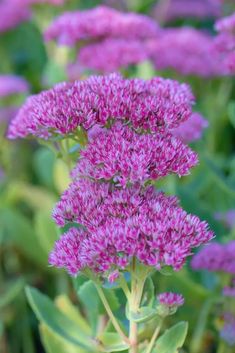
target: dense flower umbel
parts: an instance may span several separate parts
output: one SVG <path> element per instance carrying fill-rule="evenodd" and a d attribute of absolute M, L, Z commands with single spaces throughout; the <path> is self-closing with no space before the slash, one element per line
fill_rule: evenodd
<path fill-rule="evenodd" d="M 231 241 L 226 244 L 221 244 L 214 242 L 206 246 L 199 251 L 199 253 L 194 256 L 191 263 L 193 269 L 198 270 L 204 269 L 210 271 L 216 271 L 221 272 L 221 271 L 226 273 L 235 274 L 235 241 Z"/>
<path fill-rule="evenodd" d="M 180 28 L 171 28 L 163 30 L 159 36 L 155 40 L 149 41 L 149 52 L 154 64 L 158 70 L 169 69 L 173 69 L 184 75 L 195 75 L 204 77 L 222 75 L 226 73 L 225 69 L 221 62 L 219 53 L 214 47 L 214 39 L 209 35 L 201 31 L 188 27 L 184 27 Z"/>
<path fill-rule="evenodd" d="M 184 303 L 184 299 L 182 295 L 180 294 L 170 292 L 166 292 L 158 295 L 157 298 L 160 304 L 170 308 L 173 307 L 178 307 L 183 305 Z"/>
<path fill-rule="evenodd" d="M 3 97 L 19 93 L 24 93 L 28 91 L 29 87 L 28 88 L 28 83 L 22 78 L 18 76 L 10 75 L 0 75 L 0 97 Z"/>
<path fill-rule="evenodd" d="M 87 69 L 93 70 L 97 72 L 108 73 L 113 72 L 131 65 L 137 64 L 147 59 L 148 57 L 148 53 L 145 47 L 144 43 L 138 40 L 116 39 L 112 38 L 96 43 L 91 44 L 81 48 L 77 59 L 81 66 Z"/>
<path fill-rule="evenodd" d="M 193 113 L 189 119 L 181 124 L 176 128 L 171 131 L 173 135 L 177 137 L 183 141 L 183 142 L 188 143 L 192 142 L 201 138 L 204 129 L 208 127 L 208 121 L 203 118 L 201 114 L 197 113 Z"/>
<path fill-rule="evenodd" d="M 210 240 L 213 235 L 207 228 L 207 224 L 201 221 L 195 216 L 188 214 L 179 207 L 176 197 L 167 197 L 163 193 L 159 193 L 151 186 L 144 188 L 137 185 L 124 189 L 117 188 L 113 185 L 95 183 L 89 180 L 79 180 L 74 182 L 64 194 L 54 210 L 54 218 L 60 226 L 68 222 L 78 223 L 83 226 L 82 230 L 73 229 L 64 235 L 57 243 L 50 257 L 50 263 L 55 266 L 64 267 L 71 273 L 75 274 L 88 266 L 96 272 L 107 274 L 118 268 L 124 269 L 130 262 L 134 255 L 141 263 L 158 268 L 167 264 L 177 270 L 181 268 L 194 247 Z M 72 257 L 67 248 L 71 248 L 75 249 Z M 78 264 L 75 271 L 73 267 Z M 71 263 L 73 270 L 69 267 Z"/>
<path fill-rule="evenodd" d="M 60 44 L 68 45 L 72 46 L 79 41 L 90 40 L 95 40 L 113 37 L 135 39 L 140 38 L 144 39 L 157 35 L 158 27 L 155 21 L 146 16 L 133 13 L 122 13 L 114 9 L 104 6 L 99 6 L 90 10 L 71 12 L 67 12 L 58 17 L 50 26 L 45 33 L 45 38 L 48 40 L 56 40 Z"/>
<path fill-rule="evenodd" d="M 133 183 L 138 182 L 143 183 L 149 179 L 154 180 L 172 173 L 176 173 L 180 176 L 189 174 L 190 168 L 196 165 L 198 161 L 196 153 L 178 139 L 169 133 L 145 134 L 140 135 L 132 130 L 128 127 L 118 123 L 113 125 L 111 129 L 103 129 L 88 145 L 86 149 L 81 152 L 81 157 L 77 166 L 73 172 L 73 176 L 80 175 L 96 179 L 112 180 L 125 187 L 129 183 Z"/>
<path fill-rule="evenodd" d="M 55 86 L 54 88 L 36 95 L 29 97 L 10 126 L 8 134 L 9 138 L 25 137 L 29 135 L 34 135 L 46 139 L 55 134 L 65 135 L 71 133 L 76 133 L 77 126 L 81 126 L 86 130 L 97 124 L 104 127 L 108 122 L 118 120 L 130 124 L 134 129 L 156 132 L 162 131 L 176 127 L 182 122 L 186 120 L 190 117 L 192 112 L 193 96 L 188 86 L 169 79 L 155 78 L 148 80 L 134 79 L 128 80 L 123 78 L 117 74 L 112 74 L 107 76 L 93 76 L 83 81 L 77 81 L 73 83 L 62 83 Z"/>

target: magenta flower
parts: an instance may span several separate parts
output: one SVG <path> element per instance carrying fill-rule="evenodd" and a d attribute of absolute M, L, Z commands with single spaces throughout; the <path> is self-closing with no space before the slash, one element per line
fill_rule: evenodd
<path fill-rule="evenodd" d="M 119 74 L 112 74 L 107 76 L 93 76 L 84 81 L 77 81 L 73 83 L 62 83 L 49 90 L 28 98 L 9 128 L 8 135 L 11 139 L 33 135 L 46 139 L 57 134 L 64 135 L 75 133 L 78 126 L 82 126 L 86 131 L 97 124 L 104 127 L 108 123 L 117 120 L 131 125 L 134 129 L 155 132 L 171 129 L 178 126 L 182 122 L 188 119 L 192 113 L 191 108 L 194 100 L 191 91 L 188 86 L 169 79 L 155 78 L 150 80 L 132 79 L 131 80 L 123 79 Z"/>
<path fill-rule="evenodd" d="M 167 134 L 161 133 L 151 135 L 147 134 L 140 135 L 129 128 L 130 127 L 117 124 L 110 129 L 105 129 L 96 136 L 81 153 L 81 157 L 76 168 L 72 173 L 74 177 L 79 176 L 84 176 L 99 180 L 111 180 L 125 187 L 129 183 L 143 183 L 149 179 L 154 180 L 158 179 L 174 172 L 180 176 L 189 174 L 189 169 L 196 165 L 198 161 L 196 153 L 191 150 L 179 140 L 168 133 Z"/>
<path fill-rule="evenodd" d="M 180 294 L 170 292 L 166 292 L 158 295 L 157 298 L 160 304 L 169 308 L 182 306 L 184 303 L 184 299 L 182 295 Z"/>
<path fill-rule="evenodd" d="M 157 38 L 148 42 L 150 56 L 157 70 L 173 69 L 183 75 L 193 75 L 205 77 L 224 75 L 226 72 L 225 68 L 222 64 L 220 56 L 218 52 L 214 47 L 214 41 L 213 37 L 201 31 L 188 27 L 182 27 L 180 28 L 169 28 L 165 29 L 159 34 Z"/>
<path fill-rule="evenodd" d="M 129 66 L 137 64 L 147 59 L 148 59 L 148 54 L 146 49 L 144 43 L 139 40 L 134 40 L 120 39 L 112 38 L 92 44 L 84 46 L 80 51 L 77 59 L 80 64 L 83 68 L 93 70 L 97 72 L 106 73 L 110 73 Z"/>
<path fill-rule="evenodd" d="M 226 244 L 222 244 L 215 242 L 209 244 L 203 248 L 194 256 L 192 260 L 191 265 L 194 270 L 204 270 L 229 273 L 230 274 L 235 274 L 235 259 L 234 255 L 235 249 L 235 241 L 231 241 Z"/>
<path fill-rule="evenodd" d="M 0 75 L 0 97 L 3 97 L 15 94 L 24 93 L 25 93 L 30 89 L 26 80 L 18 76 L 10 75 Z"/>
<path fill-rule="evenodd" d="M 68 222 L 80 223 L 85 229 L 81 238 L 81 230 L 74 230 L 71 236 L 71 243 L 76 237 L 79 248 L 75 255 L 79 259 L 76 273 L 88 267 L 94 271 L 107 276 L 116 269 L 125 269 L 129 264 L 132 258 L 136 257 L 140 262 L 158 269 L 166 265 L 172 266 L 175 270 L 179 270 L 183 265 L 187 257 L 191 254 L 192 248 L 210 240 L 213 235 L 207 228 L 207 224 L 196 217 L 188 214 L 179 207 L 175 197 L 166 197 L 163 193 L 159 193 L 152 187 L 143 188 L 137 185 L 124 189 L 117 188 L 106 183 L 102 184 L 84 180 L 78 180 L 71 184 L 70 188 L 63 194 L 61 200 L 57 205 L 54 211 L 53 216 L 57 223 L 62 226 Z M 50 263 L 57 266 L 57 256 L 61 267 L 67 268 L 71 254 L 65 251 L 63 237 L 57 243 L 50 258 Z M 66 234 L 66 245 L 70 244 L 70 236 Z M 61 250 L 64 255 L 61 261 Z"/>
<path fill-rule="evenodd" d="M 58 17 L 49 27 L 45 33 L 46 40 L 55 40 L 60 44 L 72 46 L 76 44 L 79 41 L 84 41 L 95 40 L 107 38 L 115 38 L 142 39 L 157 35 L 158 27 L 156 22 L 146 16 L 133 13 L 122 13 L 114 9 L 104 6 L 99 6 L 93 9 L 83 11 L 67 12 Z"/>
<path fill-rule="evenodd" d="M 31 12 L 29 8 L 25 6 L 17 6 L 13 1 L 9 0 L 2 0 L 0 4 L 0 33 L 5 32 L 13 28 L 14 28 L 22 22 L 29 20 L 31 16 Z"/>
<path fill-rule="evenodd" d="M 235 299 L 235 284 L 234 282 L 234 286 L 231 287 L 227 286 L 223 288 L 223 295 L 227 297 L 234 297 Z"/>
<path fill-rule="evenodd" d="M 171 131 L 173 135 L 181 140 L 185 143 L 189 143 L 197 140 L 201 138 L 204 129 L 208 127 L 208 121 L 203 118 L 201 114 L 197 113 L 193 113 L 189 119 L 181 124 L 176 128 Z"/>
<path fill-rule="evenodd" d="M 221 19 L 217 21 L 215 25 L 215 29 L 219 32 L 218 36 L 215 38 L 215 42 L 214 44 L 216 49 L 221 57 L 221 62 L 223 62 L 223 64 L 227 69 L 229 73 L 234 73 L 235 71 L 235 13 L 233 13 L 233 14 L 227 17 Z"/>

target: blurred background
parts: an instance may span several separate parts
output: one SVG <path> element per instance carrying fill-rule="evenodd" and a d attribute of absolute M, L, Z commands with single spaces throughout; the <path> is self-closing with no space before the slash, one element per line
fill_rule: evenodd
<path fill-rule="evenodd" d="M 200 163 L 187 178 L 178 179 L 172 176 L 158 183 L 158 187 L 167 192 L 178 196 L 184 208 L 206 220 L 216 235 L 216 240 L 223 243 L 235 239 L 235 82 L 233 74 L 224 74 L 221 64 L 214 69 L 216 58 L 208 49 L 216 34 L 214 26 L 216 19 L 235 12 L 235 1 L 205 0 L 109 0 L 104 1 L 92 0 L 23 1 L 17 0 L 0 0 L 0 221 L 0 353 L 45 353 L 39 332 L 38 323 L 33 312 L 27 303 L 24 291 L 25 284 L 33 285 L 52 298 L 66 293 L 74 304 L 79 302 L 74 296 L 74 282 L 62 271 L 58 271 L 48 266 L 48 255 L 60 233 L 51 218 L 52 208 L 69 181 L 68 171 L 65 165 L 47 146 L 30 139 L 22 140 L 9 140 L 6 136 L 7 126 L 27 97 L 50 87 L 56 83 L 66 80 L 82 79 L 91 73 L 103 73 L 101 68 L 97 70 L 92 66 L 86 68 L 75 61 L 79 47 L 58 46 L 54 41 L 45 41 L 43 33 L 55 17 L 66 11 L 89 9 L 101 4 L 113 7 L 124 12 L 134 12 L 144 14 L 152 18 L 162 29 L 156 45 L 151 46 L 151 57 L 119 69 L 127 77 L 149 78 L 155 76 L 169 77 L 190 84 L 196 98 L 195 111 L 199 112 L 206 122 L 199 130 L 199 135 L 188 141 L 199 154 Z M 222 323 L 220 304 L 216 305 L 212 311 L 210 299 L 219 289 L 220 278 L 216 274 L 205 271 L 193 272 L 189 264 L 181 271 L 173 275 L 154 279 L 158 289 L 179 291 L 185 295 L 186 305 L 179 311 L 178 318 L 189 320 L 190 330 L 184 352 L 193 353 L 215 353 L 218 342 L 218 332 Z M 222 352 L 235 352 L 235 348 L 228 349 Z"/>

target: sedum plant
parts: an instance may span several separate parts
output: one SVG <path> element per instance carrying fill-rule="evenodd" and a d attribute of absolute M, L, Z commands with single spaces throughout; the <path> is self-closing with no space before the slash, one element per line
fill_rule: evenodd
<path fill-rule="evenodd" d="M 179 271 L 194 248 L 209 241 L 213 236 L 206 223 L 194 215 L 188 214 L 181 208 L 177 197 L 164 194 L 157 187 L 159 179 L 171 174 L 185 177 L 198 162 L 197 155 L 175 135 L 175 129 L 191 118 L 194 99 L 189 87 L 172 80 L 156 77 L 150 80 L 132 79 L 128 80 L 117 74 L 106 76 L 96 76 L 72 83 L 62 83 L 49 90 L 28 98 L 9 128 L 8 138 L 35 137 L 52 148 L 63 158 L 71 172 L 71 182 L 53 211 L 53 218 L 62 231 L 62 235 L 56 242 L 49 257 L 50 265 L 67 270 L 74 280 L 82 310 L 78 311 L 66 297 L 60 296 L 54 305 L 49 299 L 33 288 L 27 288 L 27 295 L 32 307 L 41 323 L 40 328 L 45 346 L 49 352 L 115 352 L 176 353 L 183 344 L 187 333 L 187 323 L 181 322 L 166 331 L 166 318 L 174 313 L 184 302 L 183 296 L 176 293 L 159 293 L 152 280 L 154 274 L 163 275 L 173 271 Z"/>

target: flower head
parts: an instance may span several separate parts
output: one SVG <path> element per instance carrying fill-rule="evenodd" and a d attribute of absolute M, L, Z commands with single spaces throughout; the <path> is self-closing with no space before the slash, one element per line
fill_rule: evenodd
<path fill-rule="evenodd" d="M 113 72 L 125 67 L 136 64 L 140 63 L 148 58 L 148 54 L 146 49 L 144 43 L 139 40 L 135 40 L 119 39 L 114 38 L 110 39 L 106 39 L 106 40 L 84 46 L 80 51 L 77 58 L 78 62 L 84 68 L 96 71 L 97 72 L 108 73 Z"/>
<path fill-rule="evenodd" d="M 179 28 L 168 28 L 163 30 L 157 37 L 157 38 L 148 42 L 149 52 L 156 69 L 160 70 L 167 69 L 172 69 L 183 75 L 193 75 L 205 77 L 224 75 L 226 72 L 224 67 L 220 59 L 220 56 L 214 47 L 214 39 L 209 35 L 201 31 L 188 27 L 183 27 Z"/>
<path fill-rule="evenodd" d="M 204 269 L 210 271 L 214 271 L 219 272 L 221 271 L 226 273 L 235 274 L 235 259 L 234 255 L 235 249 L 235 241 L 231 241 L 226 244 L 222 244 L 215 242 L 209 244 L 200 250 L 193 258 L 191 264 L 192 268 L 196 270 Z"/>
<path fill-rule="evenodd" d="M 182 295 L 180 294 L 170 292 L 166 292 L 158 295 L 157 298 L 160 304 L 170 308 L 174 307 L 178 307 L 183 305 L 184 303 L 184 299 Z"/>
<path fill-rule="evenodd" d="M 17 6 L 13 1 L 9 0 L 4 0 L 0 2 L 0 33 L 5 32 L 15 27 L 21 23 L 22 22 L 29 20 L 31 16 L 31 12 L 29 8 L 25 6 Z"/>
<path fill-rule="evenodd" d="M 125 187 L 129 183 L 143 183 L 149 179 L 154 180 L 172 173 L 176 173 L 180 176 L 189 174 L 189 169 L 197 164 L 197 155 L 179 140 L 171 135 L 170 133 L 146 134 L 141 135 L 135 132 L 128 127 L 120 124 L 116 124 L 110 129 L 103 129 L 88 145 L 81 153 L 81 157 L 77 165 L 72 174 L 75 178 L 77 175 L 89 177 L 98 180 L 111 180 Z"/>
<path fill-rule="evenodd" d="M 77 81 L 73 83 L 62 83 L 49 90 L 28 98 L 16 117 L 11 123 L 8 134 L 9 138 L 25 137 L 29 135 L 34 135 L 46 139 L 57 134 L 62 135 L 76 133 L 76 129 L 81 125 L 86 131 L 97 124 L 104 127 L 108 122 L 119 121 L 130 124 L 135 129 L 156 132 L 173 128 L 189 118 L 191 114 L 191 109 L 193 102 L 193 96 L 188 86 L 169 79 L 155 78 L 149 80 L 133 79 L 128 80 L 117 74 L 112 74 L 107 76 L 93 76 L 83 81 Z"/>
<path fill-rule="evenodd" d="M 90 10 L 70 12 L 66 12 L 54 20 L 45 33 L 46 40 L 56 40 L 60 44 L 72 46 L 79 41 L 85 41 L 116 37 L 129 39 L 148 38 L 157 34 L 158 27 L 155 21 L 143 15 L 132 13 L 123 13 L 111 8 L 104 6 L 99 6 Z"/>
<path fill-rule="evenodd" d="M 129 264 L 132 258 L 136 257 L 140 262 L 158 269 L 166 265 L 171 266 L 176 270 L 181 268 L 194 247 L 206 242 L 212 238 L 213 234 L 209 231 L 206 223 L 201 221 L 195 216 L 188 214 L 179 207 L 175 197 L 167 197 L 163 193 L 159 193 L 152 187 L 143 188 L 139 185 L 135 185 L 126 189 L 122 189 L 106 184 L 82 180 L 71 184 L 70 188 L 64 194 L 55 209 L 53 215 L 58 224 L 63 226 L 67 222 L 78 223 L 84 227 L 85 236 L 81 239 L 80 230 L 74 230 L 72 237 L 72 243 L 77 231 L 77 236 L 79 244 L 77 272 L 87 267 L 102 275 L 109 273 L 116 269 L 125 269 Z M 57 250 L 60 239 L 52 253 L 54 258 L 60 257 Z M 71 255 L 68 251 L 68 255 L 64 255 L 64 267 L 66 267 Z M 69 242 L 69 235 L 65 242 Z"/>

